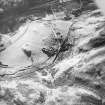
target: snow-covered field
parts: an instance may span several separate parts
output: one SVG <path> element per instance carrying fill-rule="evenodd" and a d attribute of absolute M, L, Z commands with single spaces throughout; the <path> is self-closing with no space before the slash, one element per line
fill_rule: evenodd
<path fill-rule="evenodd" d="M 1 102 L 0 100 L 0 105 L 105 105 L 101 103 L 105 100 L 104 77 L 104 67 L 105 69 L 104 62 L 105 61 L 104 54 L 105 50 L 104 32 L 100 34 L 104 28 L 103 24 L 105 20 L 104 16 L 99 16 L 91 15 L 97 13 L 97 11 L 83 14 L 79 17 L 74 19 L 75 23 L 73 26 L 74 30 L 71 32 L 69 37 L 73 36 L 75 40 L 73 47 L 71 56 L 67 57 L 62 60 L 57 62 L 53 65 L 44 68 L 38 69 L 37 67 L 49 58 L 40 50 L 45 47 L 44 40 L 50 38 L 52 31 L 51 23 L 52 23 L 57 30 L 62 32 L 62 34 L 66 36 L 69 28 L 73 21 L 73 20 L 66 21 L 58 19 L 59 20 L 52 20 L 50 24 L 48 21 L 48 16 L 42 20 L 38 21 L 34 21 L 26 24 L 20 28 L 16 35 L 10 38 L 10 45 L 4 51 L 0 53 L 0 61 L 5 64 L 12 68 L 0 68 L 0 87 L 1 85 L 0 92 L 0 97 L 2 97 Z M 26 44 L 30 44 L 27 49 L 32 51 L 32 54 L 34 58 L 34 66 L 26 69 L 23 68 L 31 65 L 31 60 L 23 53 L 22 49 Z M 5 46 L 8 43 L 6 42 Z"/>

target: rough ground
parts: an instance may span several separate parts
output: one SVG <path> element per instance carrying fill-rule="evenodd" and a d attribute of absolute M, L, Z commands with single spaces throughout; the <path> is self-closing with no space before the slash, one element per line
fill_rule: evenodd
<path fill-rule="evenodd" d="M 105 29 L 104 27 L 105 17 L 101 15 L 100 10 L 96 10 L 94 11 L 84 13 L 79 17 L 69 21 L 61 20 L 62 19 L 52 20 L 49 24 L 47 17 L 42 20 L 38 21 L 29 22 L 20 28 L 15 36 L 11 37 L 5 35 L 2 40 L 5 44 L 6 50 L 0 53 L 0 61 L 4 64 L 9 66 L 7 67 L 0 67 L 0 105 L 105 105 L 105 83 L 104 79 L 105 74 L 104 70 L 105 66 Z M 69 40 L 71 44 L 73 41 L 73 47 L 63 54 L 64 58 L 62 60 L 56 59 L 58 60 L 54 64 L 47 67 L 45 61 L 49 58 L 41 50 L 41 48 L 46 47 L 43 40 L 49 39 L 53 32 L 51 22 L 56 30 L 62 32 L 65 38 L 72 23 L 74 23 L 72 29 L 69 33 Z M 30 43 L 29 49 L 32 50 L 34 59 L 34 66 L 30 66 L 31 62 L 22 51 L 23 45 L 27 43 Z M 49 61 L 51 63 L 53 60 L 53 56 Z M 42 67 L 42 62 L 44 67 Z"/>

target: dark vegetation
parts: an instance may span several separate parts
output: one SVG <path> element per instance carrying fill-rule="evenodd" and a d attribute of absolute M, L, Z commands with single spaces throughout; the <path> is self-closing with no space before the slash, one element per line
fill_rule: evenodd
<path fill-rule="evenodd" d="M 56 0 L 38 0 L 40 1 L 32 0 L 1 0 L 0 2 L 1 6 L 0 13 L 0 32 L 3 33 L 13 32 L 18 29 L 18 27 L 24 23 L 28 20 L 31 20 L 32 22 L 32 18 L 33 16 L 42 17 L 46 15 L 46 13 L 52 14 L 51 6 L 57 10 L 58 13 L 59 8 L 62 12 L 63 11 L 63 7 L 67 9 L 68 14 L 70 10 L 71 12 L 71 8 L 69 8 L 69 3 L 60 3 Z M 100 96 L 98 97 L 96 97 L 92 95 L 80 94 L 77 94 L 78 97 L 80 95 L 81 97 L 80 103 L 74 104 L 72 105 L 105 105 L 105 101 L 104 103 L 105 97 L 105 85 L 104 81 L 105 77 L 104 74 L 105 74 L 104 70 L 105 68 L 104 64 L 105 62 L 103 60 L 103 64 L 95 64 L 91 66 L 92 65 L 87 64 L 88 67 L 79 69 L 85 69 L 83 70 L 78 71 L 80 70 L 78 69 L 76 74 L 75 67 L 73 67 L 69 68 L 69 70 L 64 72 L 61 76 L 54 80 L 54 86 L 53 85 L 53 83 L 49 81 L 45 81 L 49 86 L 49 87 L 57 87 L 66 85 L 70 86 L 74 85 L 74 84 L 78 86 L 78 84 L 82 90 L 82 87 L 86 89 L 84 90 L 89 90 L 93 92 L 94 94 L 96 91 L 96 95 Z M 53 56 L 55 56 L 54 62 L 57 59 L 59 54 L 62 53 L 66 52 L 69 48 L 70 46 L 71 48 L 73 47 L 75 43 L 68 43 L 70 42 L 69 39 L 70 29 L 66 37 L 64 38 L 53 38 L 54 45 L 55 44 L 56 43 L 60 45 L 58 49 L 55 49 L 53 44 L 53 46 L 52 46 L 48 48 L 43 48 L 42 50 L 49 58 Z M 86 52 L 90 50 L 93 48 L 103 47 L 105 44 L 105 37 L 104 35 L 105 33 L 102 33 L 101 36 L 96 37 L 91 39 L 87 45 L 87 49 L 81 48 L 79 49 L 81 53 L 82 52 Z M 23 102 L 19 99 L 18 98 L 16 99 L 14 94 L 8 89 L 4 89 L 5 93 L 4 94 L 0 94 L 0 99 L 10 103 L 9 105 L 13 105 L 11 103 L 15 104 L 16 105 L 31 105 L 24 102 Z M 93 0 L 81 0 L 82 5 L 81 7 L 77 9 L 77 8 L 72 11 L 72 15 L 73 14 L 77 17 L 79 16 L 84 12 L 93 10 L 97 8 L 93 2 L 91 1 Z M 42 92 L 40 92 L 40 94 L 39 98 L 34 100 L 34 104 L 32 105 L 44 105 L 44 104 L 46 100 L 45 94 Z M 101 52 L 99 52 L 99 53 L 92 56 L 91 55 L 91 60 L 92 59 L 104 53 L 105 51 Z M 66 98 L 62 97 L 64 98 L 58 100 L 60 104 L 58 105 L 66 105 L 68 104 L 63 104 L 63 100 Z M 56 70 L 52 70 L 51 73 L 51 74 L 53 78 L 56 73 Z M 29 58 L 31 56 L 31 52 L 27 53 L 28 52 L 24 51 Z M 73 0 L 73 4 L 74 2 L 78 3 L 78 6 L 80 4 L 79 0 Z M 7 66 L 9 65 L 4 65 L 1 61 L 0 66 Z M 89 57 L 88 60 L 89 62 Z M 42 14 L 43 12 L 43 16 Z M 89 48 L 88 46 L 89 44 Z"/>
<path fill-rule="evenodd" d="M 80 5 L 80 0 L 73 0 L 72 3 L 60 3 L 59 0 L 0 0 L 0 33 L 4 33 L 3 34 L 12 32 L 16 31 L 19 27 L 20 26 L 28 20 L 33 20 L 33 16 L 39 17 L 43 17 L 47 14 L 45 13 L 52 13 L 51 8 L 52 7 L 58 11 L 63 11 L 63 7 L 64 8 L 68 9 L 66 10 L 69 11 L 71 10 L 67 8 L 69 7 L 72 8 L 68 5 L 70 4 L 71 6 L 73 2 L 75 6 L 75 3 L 79 3 L 77 4 Z M 82 13 L 81 12 L 86 10 L 89 9 L 95 9 L 96 7 L 96 6 L 92 4 L 92 0 L 81 0 L 82 6 L 81 8 L 74 11 L 71 13 L 74 14 L 75 16 L 79 16 L 77 15 Z"/>
<path fill-rule="evenodd" d="M 0 25 L 1 33 L 5 33 L 12 32 L 16 30 L 15 28 L 19 27 L 19 26 L 27 21 L 27 18 L 28 20 L 31 16 L 32 14 L 33 16 L 36 15 L 41 16 L 41 14 L 42 13 L 47 10 L 45 9 L 50 7 L 47 7 L 53 3 L 53 1 L 51 0 L 37 0 L 39 1 L 35 0 L 36 1 L 30 0 L 15 0 L 17 1 L 11 0 L 3 0 L 3 1 L 1 0 L 0 4 L 1 6 L 2 11 L 0 13 Z M 42 15 L 46 15 L 44 14 L 42 14 Z"/>
<path fill-rule="evenodd" d="M 54 48 L 54 46 L 52 46 L 48 48 L 44 48 L 42 50 L 43 53 L 45 53 L 50 59 L 51 57 L 55 56 L 54 60 L 53 60 L 54 63 L 55 61 L 58 57 L 60 53 L 63 53 L 69 50 L 71 47 L 73 47 L 73 43 L 69 43 L 69 36 L 68 36 L 69 34 L 66 36 L 66 38 L 63 38 L 63 36 L 61 35 L 61 33 L 58 33 L 60 37 L 54 38 L 52 39 L 55 44 L 57 42 L 57 45 L 59 45 L 58 48 Z M 68 32 L 69 33 L 69 32 Z"/>

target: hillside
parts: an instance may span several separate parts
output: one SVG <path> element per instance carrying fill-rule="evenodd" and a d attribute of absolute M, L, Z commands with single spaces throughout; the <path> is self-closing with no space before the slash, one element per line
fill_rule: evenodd
<path fill-rule="evenodd" d="M 42 11 L 36 12 L 34 10 L 34 14 L 31 18 L 27 18 L 24 14 L 24 18 L 28 19 L 20 25 L 21 21 L 16 22 L 20 22 L 16 29 L 12 31 L 6 32 L 8 31 L 1 30 L 0 39 L 0 105 L 105 105 L 105 83 L 104 79 L 105 57 L 104 59 L 105 51 L 105 18 L 102 14 L 100 9 L 92 2 L 87 1 L 87 3 L 82 1 L 82 6 L 76 0 L 74 1 L 61 3 L 59 11 L 57 5 L 53 5 L 50 12 L 42 16 L 40 13 L 44 13 Z M 32 15 L 32 12 L 26 16 Z M 69 15 L 71 17 L 66 17 Z M 20 19 L 21 15 L 18 18 Z M 67 10 L 66 12 L 64 8 Z M 27 51 L 29 52 L 27 55 Z"/>

